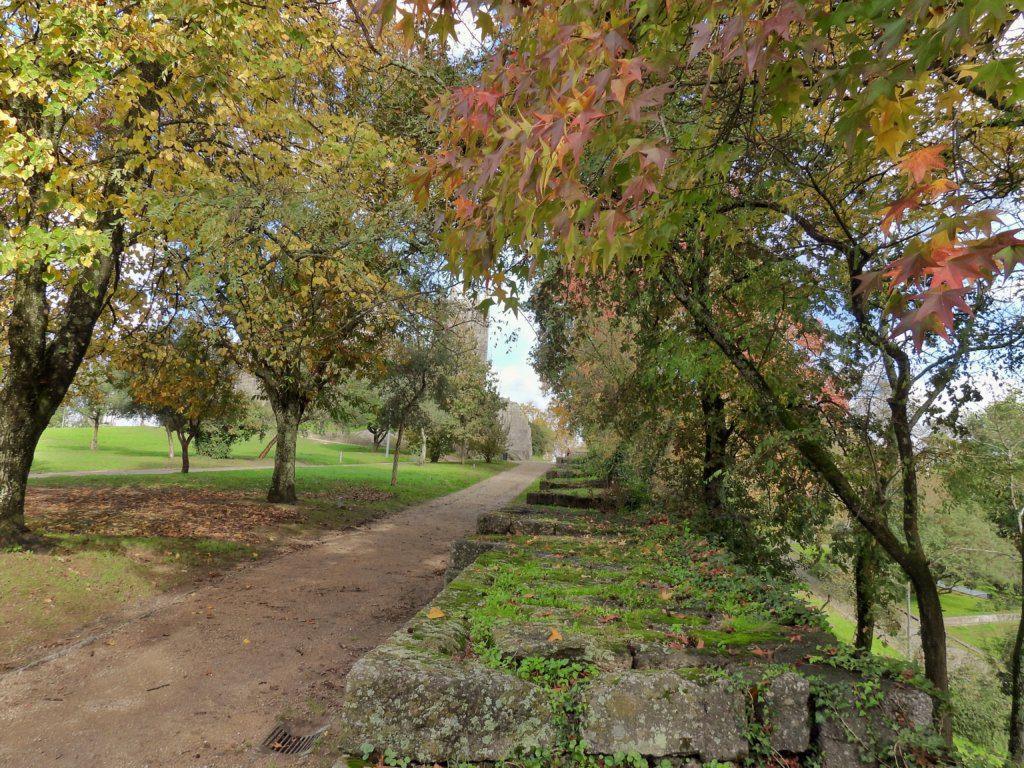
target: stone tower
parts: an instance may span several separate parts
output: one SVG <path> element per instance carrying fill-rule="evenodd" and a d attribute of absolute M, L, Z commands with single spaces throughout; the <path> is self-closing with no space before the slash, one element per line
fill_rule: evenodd
<path fill-rule="evenodd" d="M 505 458 L 514 461 L 524 461 L 532 458 L 532 436 L 528 418 L 524 409 L 520 404 L 507 400 L 499 416 L 503 425 L 508 431 L 508 437 Z M 472 343 L 472 348 L 481 360 L 485 362 L 489 361 L 489 320 L 486 314 L 477 309 L 467 297 L 453 288 L 450 298 L 460 307 L 459 326 L 464 328 Z"/>

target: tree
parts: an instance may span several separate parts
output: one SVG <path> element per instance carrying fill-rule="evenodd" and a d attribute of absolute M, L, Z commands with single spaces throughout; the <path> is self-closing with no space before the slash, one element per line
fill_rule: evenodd
<path fill-rule="evenodd" d="M 404 435 L 409 428 L 427 426 L 428 418 L 425 408 L 429 400 L 439 404 L 447 402 L 459 349 L 457 336 L 452 331 L 452 308 L 444 299 L 421 301 L 415 313 L 409 313 L 404 317 L 388 357 L 386 372 L 381 383 L 383 397 L 378 423 L 385 423 L 396 432 L 391 480 L 392 487 L 397 484 L 399 459 Z"/>
<path fill-rule="evenodd" d="M 194 440 L 201 439 L 204 426 L 233 424 L 243 420 L 249 400 L 236 387 L 237 371 L 226 351 L 215 346 L 204 329 L 194 319 L 176 320 L 167 327 L 154 329 L 138 340 L 125 355 L 124 366 L 130 372 L 129 386 L 136 404 L 158 418 L 166 427 L 177 435 L 181 451 L 181 472 L 189 473 L 189 449 Z"/>
<path fill-rule="evenodd" d="M 204 0 L 85 3 L 43 2 L 0 2 L 0 217 L 0 302 L 5 312 L 0 384 L 0 545 L 29 540 L 23 513 L 25 487 L 37 440 L 69 388 L 90 344 L 94 326 L 118 283 L 151 274 L 147 251 L 134 247 L 152 240 L 150 212 L 157 196 L 195 165 L 217 165 L 226 159 L 218 136 L 222 118 L 258 92 L 265 96 L 288 91 L 280 70 L 291 65 L 273 52 L 298 19 L 309 19 L 308 9 L 289 13 L 287 0 L 273 10 L 232 0 Z"/>
<path fill-rule="evenodd" d="M 1019 393 L 1013 393 L 1004 399 L 993 403 L 966 421 L 966 438 L 953 448 L 955 455 L 945 474 L 946 487 L 956 502 L 972 506 L 990 519 L 1004 536 L 1011 541 L 1018 554 L 1022 579 L 1022 613 L 1011 656 L 1011 711 L 1009 741 L 1010 758 L 1014 765 L 1024 764 L 1024 406 Z"/>
<path fill-rule="evenodd" d="M 459 424 L 456 418 L 433 403 L 427 403 L 424 409 L 427 423 L 425 427 L 426 441 L 426 457 L 432 463 L 436 463 L 456 447 L 458 440 Z"/>
<path fill-rule="evenodd" d="M 299 425 L 314 408 L 329 406 L 331 386 L 349 376 L 372 375 L 396 327 L 402 304 L 417 297 L 417 266 L 433 260 L 433 243 L 400 180 L 412 157 L 413 143 L 403 137 L 380 134 L 394 115 L 380 114 L 386 100 L 358 97 L 365 91 L 398 89 L 410 76 L 406 69 L 385 65 L 354 23 L 333 36 L 317 35 L 283 42 L 283 55 L 293 62 L 288 72 L 291 93 L 283 105 L 276 99 L 252 99 L 235 123 L 231 140 L 261 159 L 257 162 L 197 171 L 187 185 L 176 189 L 164 208 L 176 219 L 192 222 L 169 247 L 179 249 L 188 267 L 184 280 L 194 310 L 216 327 L 240 366 L 260 380 L 277 425 L 275 464 L 267 498 L 274 503 L 295 503 L 295 448 Z M 418 102 L 409 99 L 401 107 L 416 114 Z"/>
<path fill-rule="evenodd" d="M 93 357 L 87 359 L 79 368 L 65 398 L 67 404 L 89 421 L 93 431 L 89 450 L 97 450 L 100 423 L 105 416 L 130 410 L 130 397 L 120 372 L 112 368 L 110 361 Z"/>
<path fill-rule="evenodd" d="M 941 607 L 919 531 L 918 459 L 912 431 L 980 347 L 1013 348 L 1012 325 L 994 322 L 981 334 L 975 317 L 991 306 L 991 276 L 1013 273 L 1020 243 L 1014 231 L 995 231 L 988 200 L 1020 193 L 1003 172 L 1019 173 L 1021 158 L 1006 126 L 1019 124 L 1021 89 L 1014 77 L 1023 41 L 1011 31 L 1019 11 L 976 4 L 944 8 L 864 6 L 848 15 L 825 4 L 638 4 L 618 2 L 518 5 L 502 0 L 475 5 L 495 34 L 494 53 L 476 86 L 455 91 L 441 106 L 442 145 L 417 180 L 452 197 L 447 243 L 454 263 L 472 275 L 528 275 L 550 258 L 576 269 L 640 268 L 645 279 L 665 277 L 698 337 L 715 349 L 767 420 L 789 437 L 791 444 L 877 544 L 906 571 L 919 597 L 926 673 L 940 692 L 948 687 Z M 892 387 L 889 413 L 859 438 L 854 419 L 842 419 L 834 431 L 816 399 L 832 363 L 846 358 L 848 374 L 878 359 Z M 450 19 L 448 5 L 401 10 L 443 37 Z M 822 335 L 827 356 L 779 344 L 778 328 L 792 347 L 807 333 Z M 837 461 L 832 439 L 859 442 L 859 461 Z M 957 146 L 957 183 L 944 176 L 943 143 Z M 805 358 L 787 371 L 762 354 L 778 350 Z M 925 135 L 929 143 L 900 158 L 905 143 Z M 924 380 L 931 386 L 921 402 L 913 402 L 913 387 Z M 912 333 L 914 347 L 936 356 L 915 358 L 902 334 Z M 949 738 L 949 718 L 939 706 L 938 723 Z M 889 464 L 872 449 L 881 438 Z M 971 122 L 966 141 L 959 116 Z M 821 373 L 801 383 L 802 370 Z M 945 349 L 932 333 L 954 342 Z M 875 211 L 887 209 L 880 228 Z"/>
<path fill-rule="evenodd" d="M 479 453 L 489 465 L 495 458 L 499 458 L 508 448 L 509 426 L 503 422 L 498 414 L 494 414 L 484 420 L 479 431 L 474 437 L 470 444 L 473 450 Z"/>
<path fill-rule="evenodd" d="M 555 437 L 554 431 L 545 419 L 536 417 L 530 420 L 532 451 L 532 455 L 536 457 L 544 457 L 549 455 L 553 449 Z"/>

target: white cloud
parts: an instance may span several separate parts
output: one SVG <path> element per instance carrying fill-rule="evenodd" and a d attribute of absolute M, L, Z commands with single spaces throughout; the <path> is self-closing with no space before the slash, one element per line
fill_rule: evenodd
<path fill-rule="evenodd" d="M 491 316 L 489 347 L 490 358 L 498 380 L 499 390 L 503 396 L 520 403 L 533 403 L 544 408 L 551 399 L 543 393 L 540 380 L 529 361 L 529 354 L 536 340 L 536 335 L 528 317 L 522 312 L 517 316 L 508 311 L 493 312 Z"/>

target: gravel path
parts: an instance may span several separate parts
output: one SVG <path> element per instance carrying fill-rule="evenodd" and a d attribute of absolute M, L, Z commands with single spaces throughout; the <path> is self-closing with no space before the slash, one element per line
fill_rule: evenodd
<path fill-rule="evenodd" d="M 309 714 L 308 700 L 324 700 L 324 691 L 338 691 L 351 664 L 402 624 L 440 589 L 450 542 L 472 531 L 478 515 L 507 503 L 551 465 L 526 462 L 464 490 L 407 509 L 359 529 L 335 534 L 259 566 L 230 573 L 217 584 L 202 588 L 47 663 L 0 677 L 0 761 L 2 768 L 79 766 L 83 768 L 150 768 L 270 766 L 271 759 L 252 750 L 285 711 Z"/>

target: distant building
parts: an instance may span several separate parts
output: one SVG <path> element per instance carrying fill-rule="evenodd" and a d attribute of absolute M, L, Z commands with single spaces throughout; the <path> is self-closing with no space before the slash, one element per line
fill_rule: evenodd
<path fill-rule="evenodd" d="M 528 417 L 523 406 L 512 401 L 508 401 L 500 414 L 501 422 L 508 431 L 508 440 L 504 458 L 515 461 L 526 461 L 532 459 L 532 435 Z M 462 307 L 462 316 L 458 319 L 466 329 L 467 334 L 471 335 L 472 347 L 479 358 L 485 362 L 489 359 L 489 321 L 486 314 L 477 309 L 469 299 L 453 291 L 451 298 Z"/>
<path fill-rule="evenodd" d="M 500 415 L 501 422 L 508 431 L 508 437 L 505 458 L 514 461 L 529 461 L 532 457 L 532 432 L 527 414 L 522 405 L 508 400 Z"/>

